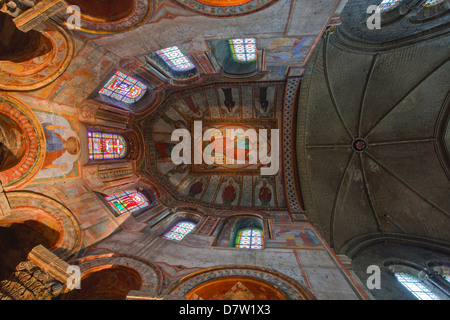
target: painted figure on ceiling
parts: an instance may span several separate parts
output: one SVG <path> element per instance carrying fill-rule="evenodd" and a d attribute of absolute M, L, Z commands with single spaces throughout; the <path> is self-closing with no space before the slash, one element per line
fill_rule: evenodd
<path fill-rule="evenodd" d="M 155 142 L 155 144 L 156 158 L 159 160 L 163 160 L 167 159 L 171 157 L 171 152 L 175 145 L 176 144 L 165 142 Z"/>
<path fill-rule="evenodd" d="M 191 197 L 194 197 L 199 194 L 203 191 L 204 184 L 203 182 L 203 178 L 200 178 L 200 180 L 191 185 L 188 195 Z"/>
<path fill-rule="evenodd" d="M 193 113 L 201 116 L 202 114 L 202 113 L 199 107 L 196 106 L 191 96 L 186 96 L 182 98 L 185 102 L 188 107 Z"/>
<path fill-rule="evenodd" d="M 269 102 L 267 100 L 267 87 L 261 87 L 260 90 L 260 105 L 263 111 L 266 112 L 268 108 L 269 104 Z"/>
<path fill-rule="evenodd" d="M 178 173 L 185 173 L 187 169 L 187 165 L 182 163 L 177 165 L 176 166 L 167 172 L 167 176 L 169 179 L 173 176 Z"/>
<path fill-rule="evenodd" d="M 42 167 L 44 169 L 60 168 L 63 172 L 67 171 L 69 165 L 66 161 L 61 164 L 55 163 L 55 161 L 63 156 L 66 152 L 73 156 L 77 155 L 80 150 L 80 144 L 78 140 L 75 136 L 71 136 L 65 139 L 55 130 L 61 129 L 62 130 L 67 129 L 59 125 L 55 125 L 48 123 L 43 123 L 43 125 L 46 141 L 46 153 Z"/>
<path fill-rule="evenodd" d="M 233 185 L 233 179 L 229 179 L 228 181 L 228 185 L 223 189 L 221 197 L 222 197 L 223 203 L 224 204 L 230 204 L 235 200 L 237 195 L 236 192 L 236 191 Z"/>
<path fill-rule="evenodd" d="M 175 129 L 186 128 L 186 122 L 182 120 L 174 120 L 171 118 L 166 114 L 164 114 L 162 118 L 165 122 L 173 126 Z"/>
<path fill-rule="evenodd" d="M 231 113 L 233 109 L 235 106 L 235 101 L 233 101 L 232 93 L 232 89 L 230 88 L 224 88 L 222 89 L 223 91 L 225 96 L 225 100 L 224 102 L 225 106 L 228 110 Z"/>
<path fill-rule="evenodd" d="M 262 182 L 263 185 L 262 186 L 260 189 L 259 193 L 259 197 L 262 206 L 270 206 L 270 202 L 272 197 L 272 193 L 270 189 L 267 185 L 268 184 L 267 180 L 264 179 Z"/>

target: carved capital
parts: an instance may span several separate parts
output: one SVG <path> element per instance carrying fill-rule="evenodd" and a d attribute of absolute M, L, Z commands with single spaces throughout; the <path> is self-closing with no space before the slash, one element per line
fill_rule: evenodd
<path fill-rule="evenodd" d="M 22 262 L 17 265 L 15 272 L 11 275 L 10 279 L 0 282 L 0 300 L 50 300 L 61 294 L 66 287 L 66 283 L 68 278 L 66 271 L 70 265 L 66 263 L 40 244 L 32 250 L 28 256 L 28 260 Z"/>

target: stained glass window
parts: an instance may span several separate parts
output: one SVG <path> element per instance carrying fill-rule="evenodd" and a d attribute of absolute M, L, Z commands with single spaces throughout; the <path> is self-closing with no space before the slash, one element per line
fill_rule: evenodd
<path fill-rule="evenodd" d="M 144 84 L 130 76 L 128 76 L 119 71 L 117 71 L 103 87 L 99 92 L 101 94 L 126 103 L 132 103 L 136 102 L 142 98 L 146 92 L 147 88 Z"/>
<path fill-rule="evenodd" d="M 397 7 L 401 2 L 401 0 L 383 0 L 376 10 L 376 12 L 386 12 L 391 10 Z"/>
<path fill-rule="evenodd" d="M 394 273 L 399 282 L 405 287 L 416 297 L 420 300 L 440 300 L 438 296 L 431 292 L 421 281 L 414 277 L 406 273 L 401 272 L 397 273 Z"/>
<path fill-rule="evenodd" d="M 177 46 L 173 46 L 168 48 L 167 48 L 156 51 L 159 57 L 165 61 L 173 70 L 180 71 L 184 71 L 193 69 L 195 67 L 191 61 L 181 52 Z"/>
<path fill-rule="evenodd" d="M 241 248 L 256 249 L 262 249 L 263 245 L 263 238 L 262 234 L 263 234 L 261 230 L 256 228 L 244 228 L 239 231 L 237 235 L 235 243 L 235 247 Z"/>
<path fill-rule="evenodd" d="M 114 194 L 110 196 L 105 197 L 105 199 L 120 216 L 126 213 L 131 213 L 137 211 L 146 207 L 149 205 L 149 202 L 145 196 L 139 192 L 133 189 L 122 192 Z"/>
<path fill-rule="evenodd" d="M 425 0 L 424 7 L 430 7 L 438 4 L 446 0 L 427 0 L 426 2 Z"/>
<path fill-rule="evenodd" d="M 121 135 L 109 133 L 93 132 L 88 132 L 89 159 L 94 160 L 117 159 L 123 158 L 126 152 L 126 144 L 125 140 Z"/>
<path fill-rule="evenodd" d="M 193 230 L 196 225 L 194 223 L 186 221 L 182 221 L 182 222 L 177 223 L 172 229 L 163 236 L 163 238 L 171 240 L 180 241 L 189 233 Z"/>
<path fill-rule="evenodd" d="M 243 39 L 233 39 L 229 40 L 230 47 L 233 55 L 234 59 L 240 62 L 251 62 L 257 60 L 257 53 L 256 40 L 253 38 L 247 38 Z"/>

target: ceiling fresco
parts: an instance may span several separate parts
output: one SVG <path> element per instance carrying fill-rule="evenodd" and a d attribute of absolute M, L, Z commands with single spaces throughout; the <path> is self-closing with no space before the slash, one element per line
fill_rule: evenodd
<path fill-rule="evenodd" d="M 286 205 L 282 167 L 273 175 L 260 175 L 262 167 L 270 167 L 272 163 L 262 163 L 259 156 L 260 146 L 266 143 L 268 156 L 275 155 L 272 151 L 272 130 L 282 131 L 281 124 L 283 85 L 274 83 L 247 83 L 243 86 L 232 86 L 212 85 L 205 88 L 193 89 L 170 98 L 153 114 L 143 116 L 141 121 L 145 144 L 147 149 L 145 167 L 142 171 L 158 179 L 163 187 L 177 199 L 204 205 L 227 209 L 244 208 L 257 208 L 270 210 L 285 208 Z M 199 146 L 194 139 L 190 139 L 191 153 L 191 162 L 175 164 L 172 158 L 172 151 L 180 141 L 176 139 L 172 140 L 172 132 L 177 129 L 186 129 L 195 136 L 195 123 L 201 124 L 201 134 L 205 141 Z M 207 140 L 203 134 L 209 129 L 217 129 L 222 133 L 220 146 L 224 150 L 210 146 L 216 139 Z M 227 130 L 236 130 L 241 129 L 244 134 L 249 128 L 259 133 L 256 142 L 248 136 L 241 136 L 234 139 L 227 135 Z M 203 154 L 213 151 L 214 163 L 209 164 L 205 161 L 195 162 L 195 152 L 200 149 Z M 250 159 L 253 150 L 258 156 L 255 162 Z M 230 105 L 226 106 L 227 99 L 234 102 Z M 263 128 L 268 135 L 261 134 Z M 275 142 L 276 148 L 280 146 Z"/>

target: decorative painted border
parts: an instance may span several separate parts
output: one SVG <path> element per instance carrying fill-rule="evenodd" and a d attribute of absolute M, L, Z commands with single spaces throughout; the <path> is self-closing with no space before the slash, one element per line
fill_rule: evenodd
<path fill-rule="evenodd" d="M 38 119 L 34 116 L 33 112 L 24 105 L 9 97 L 4 96 L 0 96 L 0 113 L 5 115 L 11 119 L 20 126 L 26 136 L 28 147 L 21 161 L 15 166 L 0 173 L 0 180 L 3 186 L 6 191 L 17 188 L 33 177 L 37 172 L 43 161 L 46 148 L 46 144 L 43 131 Z"/>
<path fill-rule="evenodd" d="M 193 289 L 199 285 L 208 281 L 221 278 L 234 277 L 236 276 L 254 278 L 268 283 L 274 286 L 284 293 L 290 300 L 315 300 L 316 298 L 310 293 L 293 280 L 282 274 L 275 271 L 257 267 L 235 266 L 219 266 L 195 272 L 179 280 L 179 281 L 170 291 L 170 295 L 180 296 L 184 297 Z"/>
<path fill-rule="evenodd" d="M 179 5 L 197 13 L 204 15 L 218 17 L 232 17 L 249 14 L 261 10 L 270 5 L 278 1 L 279 0 L 251 0 L 245 3 L 240 5 L 228 6 L 215 6 L 206 4 L 199 1 L 193 0 L 171 0 Z"/>
<path fill-rule="evenodd" d="M 287 80 L 283 113 L 283 126 L 284 130 L 283 139 L 283 155 L 284 159 L 285 181 L 286 195 L 289 207 L 290 207 L 290 212 L 295 213 L 300 213 L 305 211 L 299 201 L 299 194 L 296 185 L 296 172 L 294 168 L 295 154 L 294 142 L 292 140 L 294 137 L 293 133 L 294 123 L 294 116 L 296 108 L 295 105 L 297 93 L 301 78 L 299 77 L 292 77 Z"/>

